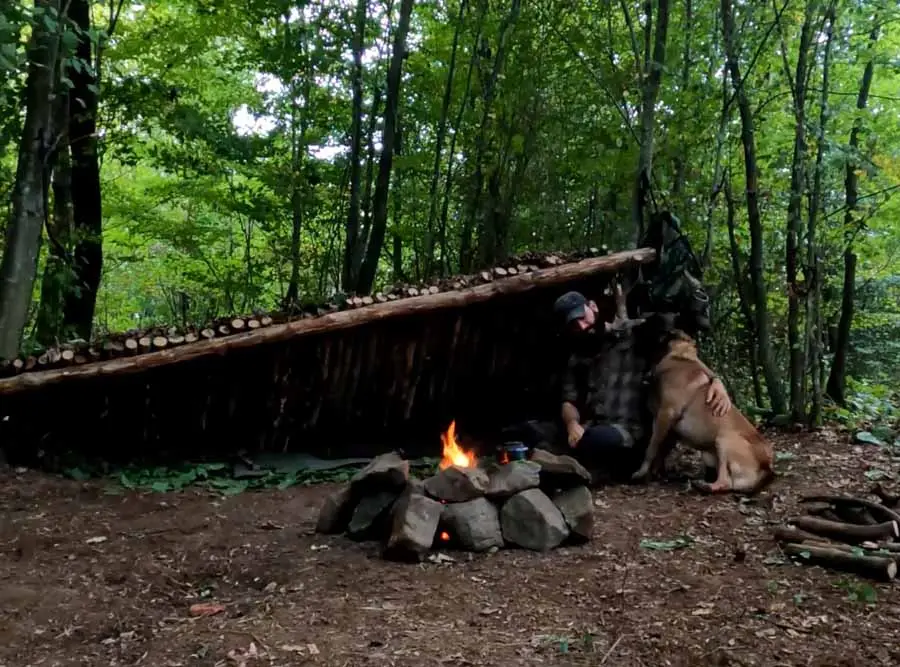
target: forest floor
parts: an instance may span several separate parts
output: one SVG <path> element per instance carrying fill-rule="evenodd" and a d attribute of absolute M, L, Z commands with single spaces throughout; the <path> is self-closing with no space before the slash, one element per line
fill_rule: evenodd
<path fill-rule="evenodd" d="M 900 665 L 900 595 L 897 584 L 871 584 L 851 576 L 785 562 L 771 538 L 772 526 L 797 511 L 798 496 L 814 492 L 866 492 L 875 477 L 892 477 L 897 464 L 879 447 L 851 444 L 846 436 L 827 431 L 817 434 L 775 434 L 781 478 L 757 500 L 743 503 L 732 497 L 705 498 L 687 490 L 684 481 L 598 489 L 595 493 L 596 525 L 592 543 L 541 554 L 512 550 L 486 555 L 451 554 L 453 563 L 405 565 L 380 560 L 376 545 L 313 534 L 318 506 L 336 484 L 247 492 L 227 496 L 194 486 L 168 493 L 128 491 L 110 495 L 107 482 L 70 480 L 33 471 L 9 470 L 0 476 L 0 666 L 55 665 L 146 665 L 150 666 L 273 665 L 637 665 Z M 193 617 L 189 608 L 200 601 L 221 605 L 216 615 Z M 681 472 L 693 470 L 693 461 L 675 465 Z"/>

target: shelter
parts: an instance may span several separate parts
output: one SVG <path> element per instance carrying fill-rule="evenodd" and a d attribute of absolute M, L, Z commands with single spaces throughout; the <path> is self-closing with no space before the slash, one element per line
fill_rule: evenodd
<path fill-rule="evenodd" d="M 413 456 L 438 453 L 441 434 L 454 419 L 461 433 L 488 433 L 519 419 L 545 418 L 558 410 L 557 379 L 563 361 L 550 306 L 557 296 L 568 289 L 580 289 L 613 312 L 612 298 L 601 296 L 616 272 L 655 260 L 654 248 L 608 254 L 595 249 L 580 254 L 527 254 L 475 275 L 454 277 L 426 287 L 399 286 L 391 292 L 308 308 L 305 312 L 229 318 L 199 329 L 132 332 L 15 360 L 0 383 L 0 444 L 10 461 L 52 463 L 70 451 L 114 461 L 157 455 L 183 458 L 227 455 L 240 451 L 306 451 L 322 457 L 368 456 L 400 446 Z"/>

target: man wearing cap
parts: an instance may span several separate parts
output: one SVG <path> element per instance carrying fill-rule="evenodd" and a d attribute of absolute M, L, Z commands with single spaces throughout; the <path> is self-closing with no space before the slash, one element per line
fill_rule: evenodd
<path fill-rule="evenodd" d="M 566 332 L 571 334 L 573 348 L 563 375 L 561 417 L 568 445 L 576 457 L 589 467 L 605 469 L 616 477 L 628 477 L 641 463 L 649 436 L 649 427 L 652 417 L 648 408 L 647 353 L 640 349 L 639 331 L 654 324 L 642 324 L 640 320 L 598 324 L 598 305 L 579 292 L 572 291 L 560 296 L 554 304 L 554 311 Z M 707 392 L 706 401 L 717 416 L 725 414 L 732 405 L 723 383 L 716 377 Z"/>

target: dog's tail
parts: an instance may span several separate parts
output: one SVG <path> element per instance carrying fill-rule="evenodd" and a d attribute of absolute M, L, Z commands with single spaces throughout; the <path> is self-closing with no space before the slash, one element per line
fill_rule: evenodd
<path fill-rule="evenodd" d="M 756 495 L 768 487 L 774 481 L 777 476 L 775 472 L 770 465 L 766 465 L 761 468 L 761 473 L 757 481 L 752 488 L 745 493 L 750 496 Z"/>

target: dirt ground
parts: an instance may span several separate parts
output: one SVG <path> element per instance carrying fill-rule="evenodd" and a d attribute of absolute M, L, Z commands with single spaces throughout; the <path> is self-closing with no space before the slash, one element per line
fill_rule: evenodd
<path fill-rule="evenodd" d="M 879 665 L 900 665 L 900 596 L 893 584 L 870 584 L 850 576 L 785 562 L 770 537 L 772 525 L 796 511 L 797 496 L 812 492 L 865 492 L 874 477 L 892 475 L 897 465 L 879 447 L 850 445 L 847 437 L 829 432 L 815 435 L 776 434 L 780 480 L 756 501 L 742 502 L 730 497 L 703 498 L 677 482 L 603 488 L 595 492 L 596 522 L 593 543 L 540 554 L 511 549 L 491 555 L 452 554 L 454 563 L 405 565 L 380 560 L 377 546 L 313 534 L 317 508 L 335 484 L 245 493 L 225 498 L 205 490 L 109 495 L 101 482 L 76 482 L 32 471 L 7 471 L 0 479 L 0 666 L 52 665 L 147 665 L 151 667 L 221 665 L 539 665 Z M 224 606 L 217 615 L 192 618 L 189 607 L 201 601 Z M 676 468 L 690 472 L 694 463 L 681 461 Z M 683 548 L 670 549 L 680 536 Z"/>

